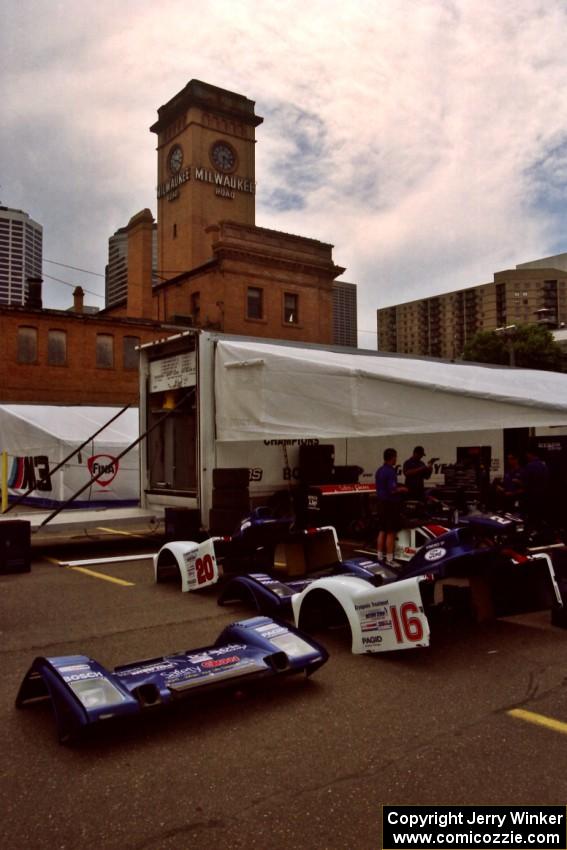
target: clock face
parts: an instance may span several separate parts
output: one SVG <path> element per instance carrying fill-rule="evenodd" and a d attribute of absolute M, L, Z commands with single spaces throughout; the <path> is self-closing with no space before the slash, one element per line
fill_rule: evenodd
<path fill-rule="evenodd" d="M 183 161 L 183 153 L 182 149 L 179 145 L 175 145 L 170 151 L 168 157 L 168 167 L 171 174 L 176 174 L 180 169 L 182 165 Z"/>
<path fill-rule="evenodd" d="M 218 141 L 212 145 L 210 152 L 210 157 L 213 164 L 217 170 L 226 173 L 230 173 L 236 170 L 238 160 L 236 152 L 228 142 Z"/>

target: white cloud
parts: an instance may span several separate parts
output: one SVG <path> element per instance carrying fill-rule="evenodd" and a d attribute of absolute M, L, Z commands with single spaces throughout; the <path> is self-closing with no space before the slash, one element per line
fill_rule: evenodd
<path fill-rule="evenodd" d="M 25 209 L 45 226 L 45 257 L 103 272 L 108 236 L 144 206 L 155 210 L 155 139 L 148 131 L 159 107 L 194 77 L 247 95 L 267 119 L 257 132 L 257 224 L 333 242 L 337 264 L 348 267 L 344 278 L 359 284 L 361 345 L 373 347 L 376 307 L 491 280 L 494 272 L 525 260 L 563 250 L 562 199 L 567 173 L 565 164 L 567 64 L 564 48 L 567 20 L 563 0 L 499 0 L 376 0 L 356 3 L 236 0 L 232 2 L 100 2 L 90 11 L 70 0 L 56 3 L 7 0 L 0 43 L 3 59 L 0 200 Z M 71 289 L 48 285 L 46 301 L 53 306 L 70 305 Z M 70 279 L 102 293 L 100 278 Z"/>

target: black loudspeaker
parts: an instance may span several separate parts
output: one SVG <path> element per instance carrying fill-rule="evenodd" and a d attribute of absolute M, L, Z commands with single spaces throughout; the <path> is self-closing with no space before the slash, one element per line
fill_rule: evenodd
<path fill-rule="evenodd" d="M 29 521 L 19 520 L 0 521 L 0 574 L 28 572 L 31 570 L 31 525 Z"/>
<path fill-rule="evenodd" d="M 199 510 L 195 509 L 166 507 L 164 512 L 165 532 L 166 539 L 169 541 L 182 540 L 199 540 L 201 523 Z"/>
<path fill-rule="evenodd" d="M 299 459 L 300 479 L 303 484 L 317 484 L 332 483 L 333 479 L 333 475 L 334 457 L 335 449 L 334 445 L 316 445 L 314 446 L 300 446 L 299 451 Z"/>
<path fill-rule="evenodd" d="M 209 512 L 209 526 L 211 535 L 232 535 L 236 530 L 243 519 L 250 514 L 248 510 L 233 508 L 211 508 Z"/>
<path fill-rule="evenodd" d="M 250 514 L 249 473 L 248 468 L 214 468 L 213 473 L 212 507 L 209 513 L 209 526 L 211 534 L 226 535 L 231 535 L 246 516 Z"/>
<path fill-rule="evenodd" d="M 213 488 L 220 489 L 247 489 L 249 486 L 249 472 L 248 468 L 215 468 L 213 471 Z"/>
<path fill-rule="evenodd" d="M 250 512 L 250 499 L 248 489 L 224 489 L 214 488 L 212 495 L 212 508 L 234 508 L 241 509 L 247 512 Z"/>

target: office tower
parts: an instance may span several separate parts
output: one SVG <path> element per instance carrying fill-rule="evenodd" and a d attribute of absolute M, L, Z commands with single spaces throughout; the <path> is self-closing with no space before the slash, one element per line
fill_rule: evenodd
<path fill-rule="evenodd" d="M 357 288 L 355 284 L 341 281 L 333 281 L 332 287 L 333 303 L 333 344 L 357 347 Z"/>
<path fill-rule="evenodd" d="M 43 228 L 23 211 L 0 206 L 0 304 L 21 305 L 25 303 L 28 292 L 27 279 L 42 276 L 42 248 Z"/>
<path fill-rule="evenodd" d="M 105 269 L 105 304 L 107 308 L 115 305 L 126 299 L 127 295 L 128 271 L 128 227 L 121 227 L 109 238 L 108 263 Z M 159 281 L 155 274 L 157 263 L 157 225 L 154 225 L 152 249 L 153 286 Z"/>

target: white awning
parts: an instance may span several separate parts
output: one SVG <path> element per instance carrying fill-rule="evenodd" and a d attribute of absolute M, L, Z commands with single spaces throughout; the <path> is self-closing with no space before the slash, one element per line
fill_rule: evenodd
<path fill-rule="evenodd" d="M 271 438 L 327 438 L 435 433 L 533 426 L 567 425 L 567 374 L 523 369 L 494 368 L 476 364 L 452 363 L 388 356 L 370 353 L 359 354 L 257 342 L 218 340 L 216 352 L 215 379 L 217 438 L 221 441 L 244 441 Z"/>

